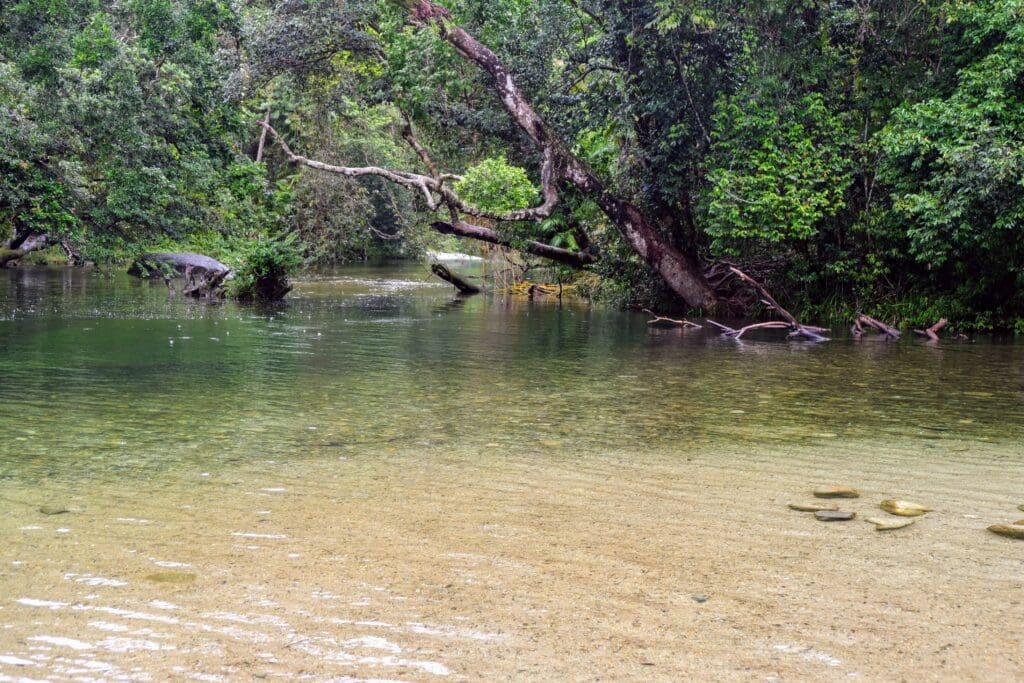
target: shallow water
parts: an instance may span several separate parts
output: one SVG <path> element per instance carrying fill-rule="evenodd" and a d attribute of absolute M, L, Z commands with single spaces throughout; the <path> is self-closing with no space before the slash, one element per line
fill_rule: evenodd
<path fill-rule="evenodd" d="M 222 680 L 306 675 L 311 680 L 643 679 L 882 680 L 903 676 L 1011 681 L 1024 677 L 1024 543 L 990 536 L 984 527 L 1024 515 L 1024 345 L 987 340 L 939 344 L 842 339 L 818 346 L 781 342 L 769 334 L 739 344 L 702 331 L 649 330 L 645 316 L 577 305 L 486 296 L 458 301 L 421 266 L 349 269 L 301 279 L 287 305 L 264 309 L 182 302 L 160 286 L 88 271 L 0 270 L 0 424 L 0 679 Z M 826 483 L 853 484 L 864 494 L 846 506 L 870 517 L 883 497 L 909 498 L 937 508 L 910 528 L 880 535 L 862 521 L 827 525 L 785 507 Z M 46 516 L 41 505 L 70 511 Z"/>

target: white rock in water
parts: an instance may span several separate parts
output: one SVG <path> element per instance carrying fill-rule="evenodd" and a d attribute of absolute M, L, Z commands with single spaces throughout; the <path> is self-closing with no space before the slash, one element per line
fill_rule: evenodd
<path fill-rule="evenodd" d="M 916 519 L 899 519 L 876 517 L 872 517 L 865 520 L 875 525 L 878 531 L 892 530 L 906 527 L 915 523 Z"/>

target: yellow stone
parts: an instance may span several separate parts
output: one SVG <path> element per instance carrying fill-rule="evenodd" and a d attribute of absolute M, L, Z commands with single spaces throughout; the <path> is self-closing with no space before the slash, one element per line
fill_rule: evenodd
<path fill-rule="evenodd" d="M 1008 525 L 998 524 L 988 527 L 989 531 L 1002 536 L 1010 538 L 1020 539 L 1024 540 L 1024 526 L 1018 525 Z"/>
<path fill-rule="evenodd" d="M 883 501 L 880 505 L 882 509 L 894 515 L 906 517 L 914 517 L 923 515 L 927 512 L 933 511 L 932 509 L 916 503 L 900 500 L 888 499 Z"/>
<path fill-rule="evenodd" d="M 892 530 L 902 528 L 914 524 L 916 520 L 912 519 L 900 519 L 877 517 L 872 517 L 865 520 L 875 525 L 878 531 Z"/>

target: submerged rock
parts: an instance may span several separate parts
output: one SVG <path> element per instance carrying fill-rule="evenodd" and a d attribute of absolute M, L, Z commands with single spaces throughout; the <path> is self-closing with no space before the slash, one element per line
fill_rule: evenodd
<path fill-rule="evenodd" d="M 856 516 L 856 512 L 823 510 L 815 513 L 815 518 L 821 521 L 829 522 L 836 521 L 846 521 L 853 520 Z"/>
<path fill-rule="evenodd" d="M 793 510 L 804 512 L 833 511 L 837 511 L 839 509 L 837 505 L 825 503 L 809 503 L 803 504 L 793 503 L 789 503 L 788 507 Z"/>
<path fill-rule="evenodd" d="M 37 508 L 39 512 L 45 515 L 56 515 L 69 513 L 70 509 L 64 505 L 60 504 L 45 504 Z"/>
<path fill-rule="evenodd" d="M 842 486 L 829 486 L 819 488 L 813 491 L 813 495 L 818 498 L 831 499 L 840 498 L 847 499 L 860 498 L 859 492 L 854 488 Z"/>
<path fill-rule="evenodd" d="M 708 601 L 709 597 L 707 595 L 699 594 L 692 596 L 693 601 L 699 604 L 702 604 Z"/>
<path fill-rule="evenodd" d="M 988 527 L 989 531 L 998 535 L 1010 538 L 1020 539 L 1024 540 L 1024 526 L 1015 524 L 1011 525 L 998 524 Z"/>
<path fill-rule="evenodd" d="M 880 507 L 884 510 L 894 515 L 906 517 L 914 517 L 923 515 L 928 512 L 932 511 L 932 509 L 913 502 L 892 499 L 888 499 L 881 502 Z"/>
<path fill-rule="evenodd" d="M 866 518 L 866 521 L 875 525 L 878 531 L 892 530 L 906 527 L 915 523 L 916 519 L 898 519 L 878 517 Z"/>
<path fill-rule="evenodd" d="M 1024 511 L 1024 504 L 1022 504 L 1018 506 L 1018 508 L 1019 510 Z"/>
<path fill-rule="evenodd" d="M 161 583 L 181 584 L 194 582 L 196 578 L 196 574 L 192 573 L 178 572 L 160 572 L 151 574 L 144 576 L 145 580 Z"/>

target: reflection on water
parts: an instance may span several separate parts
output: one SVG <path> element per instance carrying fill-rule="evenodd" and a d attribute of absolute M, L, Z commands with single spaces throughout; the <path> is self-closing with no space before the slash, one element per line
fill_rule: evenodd
<path fill-rule="evenodd" d="M 180 301 L 161 285 L 83 270 L 0 270 L 0 424 L 0 538 L 0 681 L 13 677 L 225 680 L 243 675 L 431 680 L 449 675 L 466 678 L 750 679 L 751 674 L 806 680 L 891 673 L 890 638 L 904 639 L 906 672 L 944 663 L 962 674 L 984 666 L 994 679 L 1024 675 L 1020 628 L 1021 547 L 983 532 L 1024 502 L 1024 345 L 983 340 L 930 347 L 912 340 L 795 344 L 767 336 L 736 343 L 703 331 L 649 330 L 645 316 L 574 304 L 484 296 L 458 300 L 422 266 L 353 268 L 301 279 L 288 303 L 263 309 Z M 909 530 L 882 537 L 866 525 L 822 525 L 784 509 L 820 482 L 857 485 L 866 495 L 854 508 L 867 517 L 881 497 L 910 496 L 938 509 Z M 971 644 L 933 655 L 949 638 Z M 698 607 L 690 596 L 709 593 L 713 599 Z"/>

